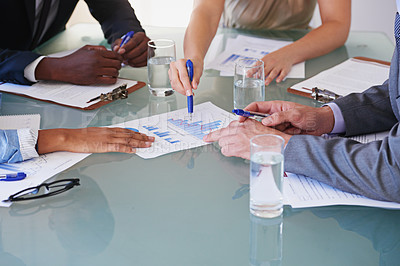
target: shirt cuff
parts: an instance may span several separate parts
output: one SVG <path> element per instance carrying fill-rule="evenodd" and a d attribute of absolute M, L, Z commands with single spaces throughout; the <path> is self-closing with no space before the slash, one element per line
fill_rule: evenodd
<path fill-rule="evenodd" d="M 38 82 L 38 80 L 36 80 L 35 73 L 35 71 L 37 66 L 45 56 L 40 56 L 35 60 L 25 67 L 24 72 L 24 77 L 28 80 L 32 82 Z"/>
<path fill-rule="evenodd" d="M 337 134 L 344 133 L 346 130 L 344 119 L 341 111 L 338 105 L 334 103 L 328 103 L 323 106 L 329 106 L 333 112 L 334 118 L 334 126 L 330 134 Z"/>
<path fill-rule="evenodd" d="M 17 131 L 20 148 L 20 152 L 23 160 L 27 160 L 39 156 L 35 148 L 37 140 L 37 131 L 36 133 L 32 130 L 28 128 L 24 128 L 22 129 L 18 129 Z"/>

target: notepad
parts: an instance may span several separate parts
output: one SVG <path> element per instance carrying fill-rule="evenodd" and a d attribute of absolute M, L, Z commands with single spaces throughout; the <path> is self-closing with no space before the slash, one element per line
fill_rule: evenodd
<path fill-rule="evenodd" d="M 8 115 L 0 116 L 0 129 L 14 129 L 29 128 L 35 132 L 36 133 L 37 133 L 40 127 L 40 114 L 27 114 L 25 115 Z"/>
<path fill-rule="evenodd" d="M 341 96 L 345 96 L 351 93 L 359 93 L 364 91 L 374 85 L 380 85 L 386 81 L 389 77 L 390 63 L 388 62 L 361 57 L 354 58 L 351 58 L 341 63 L 310 78 L 294 85 L 290 88 L 287 89 L 288 92 L 302 96 L 312 98 L 312 88 L 316 87 L 320 89 L 328 90 Z"/>
<path fill-rule="evenodd" d="M 91 110 L 108 103 L 109 102 L 103 102 L 97 101 L 88 103 L 88 101 L 102 94 L 108 93 L 120 86 L 127 83 L 128 93 L 130 93 L 144 86 L 145 83 L 132 80 L 118 78 L 116 84 L 110 85 L 93 85 L 89 86 L 77 85 L 53 81 L 41 81 L 32 85 L 33 86 L 20 85 L 9 83 L 0 84 L 0 91 L 14 94 L 61 105 L 86 110 Z"/>

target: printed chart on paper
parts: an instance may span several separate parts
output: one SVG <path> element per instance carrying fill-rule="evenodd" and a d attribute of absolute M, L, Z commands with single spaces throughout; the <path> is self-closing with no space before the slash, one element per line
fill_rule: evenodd
<path fill-rule="evenodd" d="M 210 102 L 206 102 L 195 106 L 193 116 L 190 120 L 187 109 L 185 108 L 171 112 L 126 122 L 123 124 L 113 125 L 132 129 L 156 138 L 152 147 L 148 148 L 137 149 L 137 155 L 145 159 L 158 157 L 158 156 L 173 152 L 201 146 L 208 144 L 202 140 L 204 136 L 213 131 L 226 127 L 231 121 L 235 120 L 235 116 L 232 114 L 214 105 Z"/>

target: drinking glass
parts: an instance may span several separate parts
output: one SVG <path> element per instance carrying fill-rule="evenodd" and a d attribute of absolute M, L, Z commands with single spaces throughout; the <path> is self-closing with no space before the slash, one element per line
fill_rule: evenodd
<path fill-rule="evenodd" d="M 235 64 L 234 81 L 234 109 L 242 109 L 251 103 L 257 101 L 265 101 L 265 90 L 264 63 L 262 60 L 254 58 L 239 59 Z"/>
<path fill-rule="evenodd" d="M 279 216 L 283 210 L 283 197 L 282 193 L 283 185 L 283 171 L 284 157 L 282 153 L 284 145 L 284 139 L 280 136 L 269 134 L 258 135 L 250 139 L 250 212 L 255 216 L 267 218 L 271 218 Z"/>
<path fill-rule="evenodd" d="M 150 40 L 148 43 L 148 58 L 147 62 L 148 74 L 148 86 L 151 94 L 155 96 L 167 96 L 172 95 L 174 91 L 171 86 L 168 74 L 170 63 L 176 60 L 175 42 L 173 40 L 163 39 L 158 39 L 156 40 Z"/>

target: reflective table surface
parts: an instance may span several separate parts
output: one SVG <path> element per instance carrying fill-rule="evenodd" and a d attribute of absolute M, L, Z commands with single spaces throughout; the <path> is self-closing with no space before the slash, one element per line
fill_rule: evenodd
<path fill-rule="evenodd" d="M 274 219 L 261 219 L 250 216 L 248 187 L 249 177 L 249 163 L 241 159 L 224 157 L 220 152 L 217 143 L 166 155 L 153 159 L 145 160 L 135 155 L 118 154 L 114 153 L 92 155 L 59 175 L 55 179 L 79 177 L 82 185 L 58 196 L 22 203 L 15 203 L 9 208 L 0 208 L 0 265 L 400 265 L 400 211 L 351 206 L 337 206 L 301 209 L 293 209 L 286 206 L 282 216 Z M 6 114 L 41 113 L 41 128 L 103 126 L 127 121 L 186 107 L 186 97 L 178 94 L 160 99 L 151 95 L 145 87 L 129 95 L 128 99 L 117 101 L 93 111 L 82 111 L 3 93 L 1 112 Z M 390 60 L 394 46 L 382 32 L 352 32 L 346 45 L 329 54 L 306 62 L 306 76 L 310 77 L 353 56 L 367 56 L 383 60 Z M 86 44 L 105 44 L 100 27 L 95 24 L 79 24 L 68 29 L 38 49 L 40 53 L 46 54 L 77 48 Z M 195 104 L 210 101 L 229 112 L 233 106 L 233 77 L 219 77 L 217 71 L 205 71 L 195 98 Z M 280 99 L 294 101 L 313 106 L 319 105 L 312 100 L 288 94 L 285 89 L 301 79 L 288 79 L 278 85 L 274 83 L 266 88 L 266 96 L 268 100 Z M 147 34 L 152 38 L 164 38 L 175 39 L 177 46 L 177 58 L 182 57 L 182 42 L 185 28 L 166 28 L 146 27 Z M 239 33 L 288 40 L 297 39 L 304 35 L 306 31 L 262 32 L 226 30 L 219 30 L 227 38 Z M 147 69 L 124 67 L 120 76 L 147 82 Z"/>

